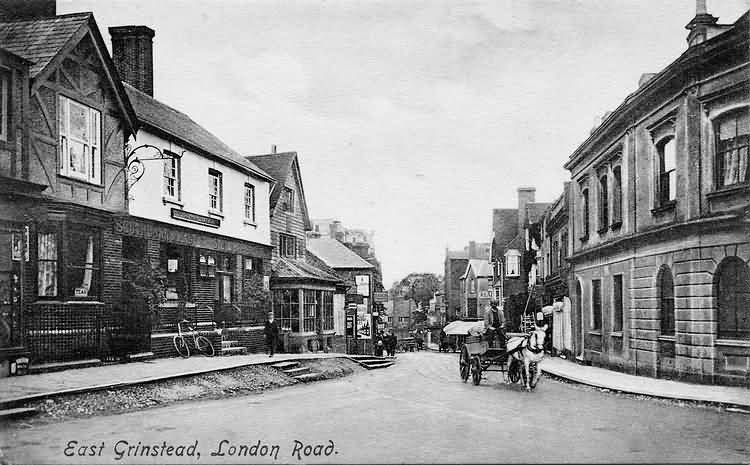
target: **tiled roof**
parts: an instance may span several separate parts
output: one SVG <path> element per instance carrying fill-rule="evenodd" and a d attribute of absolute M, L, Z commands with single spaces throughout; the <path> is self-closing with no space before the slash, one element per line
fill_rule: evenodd
<path fill-rule="evenodd" d="M 547 209 L 554 204 L 550 203 L 527 203 L 526 206 L 526 214 L 528 223 L 535 223 L 539 221 L 543 216 Z"/>
<path fill-rule="evenodd" d="M 342 280 L 336 276 L 312 265 L 303 260 L 299 260 L 286 258 L 279 258 L 273 267 L 273 277 L 277 279 L 298 280 L 309 280 L 324 281 L 334 283 L 338 283 Z"/>
<path fill-rule="evenodd" d="M 348 269 L 369 269 L 374 268 L 373 265 L 364 260 L 358 255 L 336 240 L 329 238 L 309 238 L 307 241 L 307 249 L 323 261 L 327 265 L 332 268 L 337 269 L 343 268 Z"/>
<path fill-rule="evenodd" d="M 264 155 L 248 156 L 246 159 L 258 166 L 277 181 L 271 193 L 270 200 L 271 210 L 275 207 L 280 196 L 284 183 L 292 171 L 292 166 L 294 161 L 297 156 L 296 152 L 281 153 Z"/>
<path fill-rule="evenodd" d="M 77 31 L 93 17 L 91 12 L 62 15 L 54 17 L 30 20 L 0 22 L 0 45 L 5 49 L 28 60 L 32 63 L 29 69 L 31 77 L 36 77 L 59 52 Z"/>
<path fill-rule="evenodd" d="M 505 247 L 505 249 L 515 249 L 521 251 L 525 250 L 526 245 L 525 244 L 525 234 L 518 233 Z"/>
<path fill-rule="evenodd" d="M 518 233 L 518 209 L 493 209 L 493 221 L 494 243 L 495 248 L 493 252 L 503 249 Z"/>
<path fill-rule="evenodd" d="M 162 131 L 179 139 L 198 149 L 227 162 L 232 165 L 254 173 L 265 179 L 272 180 L 271 176 L 228 146 L 217 137 L 193 120 L 187 115 L 161 102 L 126 83 L 125 88 L 127 93 L 140 121 L 158 130 Z"/>

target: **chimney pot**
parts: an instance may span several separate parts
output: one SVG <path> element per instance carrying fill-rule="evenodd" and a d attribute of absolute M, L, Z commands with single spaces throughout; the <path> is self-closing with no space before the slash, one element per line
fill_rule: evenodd
<path fill-rule="evenodd" d="M 115 66 L 121 79 L 149 96 L 153 96 L 153 49 L 152 40 L 155 34 L 154 30 L 146 26 L 129 25 L 125 26 L 110 27 L 109 30 L 112 41 L 112 56 Z"/>

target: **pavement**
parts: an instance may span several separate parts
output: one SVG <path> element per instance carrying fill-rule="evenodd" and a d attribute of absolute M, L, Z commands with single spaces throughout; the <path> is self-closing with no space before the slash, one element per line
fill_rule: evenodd
<path fill-rule="evenodd" d="M 546 356 L 541 365 L 542 371 L 554 376 L 573 382 L 625 393 L 668 399 L 692 401 L 745 409 L 750 409 L 750 389 L 742 387 L 697 384 L 632 375 L 598 367 L 581 365 L 572 361 L 556 357 Z M 428 344 L 430 350 L 438 351 L 438 344 Z"/>
<path fill-rule="evenodd" d="M 253 365 L 273 363 L 290 360 L 312 359 L 340 357 L 345 354 L 327 353 L 309 353 L 305 354 L 277 354 L 272 358 L 265 354 L 256 354 L 210 357 L 199 356 L 187 358 L 161 358 L 135 362 L 71 369 L 55 372 L 0 378 L 0 406 L 6 408 L 29 401 L 50 396 L 99 390 L 151 382 L 166 379 L 183 377 Z"/>

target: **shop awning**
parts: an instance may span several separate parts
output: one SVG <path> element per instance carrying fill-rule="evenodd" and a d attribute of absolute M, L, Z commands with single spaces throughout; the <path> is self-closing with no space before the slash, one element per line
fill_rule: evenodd
<path fill-rule="evenodd" d="M 483 321 L 463 321 L 459 320 L 450 323 L 443 328 L 444 332 L 448 335 L 467 335 L 472 328 L 477 327 L 481 330 L 484 324 Z"/>

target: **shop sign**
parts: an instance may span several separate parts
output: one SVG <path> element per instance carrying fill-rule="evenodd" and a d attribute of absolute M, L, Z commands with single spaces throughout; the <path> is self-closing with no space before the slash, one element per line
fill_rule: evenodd
<path fill-rule="evenodd" d="M 219 228 L 220 226 L 220 219 L 201 215 L 185 211 L 181 209 L 175 208 L 171 208 L 171 217 L 175 219 L 202 225 L 210 227 Z"/>
<path fill-rule="evenodd" d="M 356 275 L 355 279 L 357 290 L 357 294 L 364 296 L 369 296 L 369 275 Z"/>
<path fill-rule="evenodd" d="M 373 301 L 376 303 L 383 303 L 388 301 L 388 293 L 386 292 L 374 292 L 373 295 Z"/>

